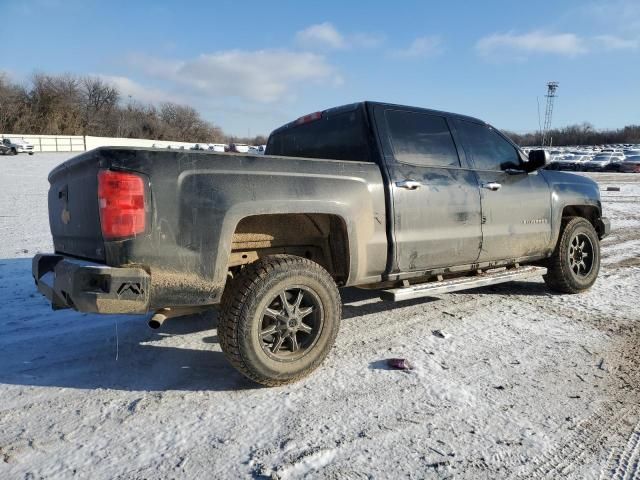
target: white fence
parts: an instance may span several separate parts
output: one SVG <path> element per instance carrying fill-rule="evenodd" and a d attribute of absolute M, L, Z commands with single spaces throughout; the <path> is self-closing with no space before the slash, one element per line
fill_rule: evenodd
<path fill-rule="evenodd" d="M 161 148 L 165 148 L 168 146 L 175 148 L 182 146 L 188 148 L 194 145 L 194 143 L 140 139 L 87 136 L 42 135 L 15 134 L 1 134 L 0 138 L 21 139 L 28 142 L 33 145 L 35 152 L 80 152 L 104 146 L 119 146 L 150 147 L 155 146 Z"/>

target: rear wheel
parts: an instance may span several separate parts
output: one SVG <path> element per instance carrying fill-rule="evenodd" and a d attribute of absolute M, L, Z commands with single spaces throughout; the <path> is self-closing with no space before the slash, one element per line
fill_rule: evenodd
<path fill-rule="evenodd" d="M 579 217 L 571 217 L 563 220 L 561 234 L 553 255 L 549 258 L 547 266 L 548 272 L 544 277 L 546 284 L 553 290 L 564 293 L 578 293 L 589 288 L 595 283 L 600 268 L 600 246 L 597 234 L 592 224 L 586 219 Z"/>
<path fill-rule="evenodd" d="M 341 314 L 341 301 L 337 287 L 329 273 L 316 263 L 304 258 L 288 255 L 274 255 L 260 260 L 244 268 L 228 285 L 223 296 L 218 331 L 221 347 L 229 361 L 244 375 L 252 380 L 267 386 L 275 386 L 294 382 L 308 375 L 322 363 L 332 346 L 338 332 Z"/>

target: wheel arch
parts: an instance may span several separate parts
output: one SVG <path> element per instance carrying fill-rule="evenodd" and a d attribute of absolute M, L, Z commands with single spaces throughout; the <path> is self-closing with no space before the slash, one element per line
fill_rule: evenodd
<path fill-rule="evenodd" d="M 600 237 L 602 226 L 598 220 L 601 216 L 601 207 L 600 202 L 585 201 L 581 203 L 568 202 L 563 205 L 553 205 L 553 222 L 550 251 L 553 251 L 561 237 L 563 222 L 567 219 L 573 217 L 579 217 L 584 218 L 590 222 L 596 230 Z"/>
<path fill-rule="evenodd" d="M 351 269 L 351 251 L 350 242 L 352 238 L 349 234 L 346 218 L 334 213 L 269 213 L 243 216 L 235 224 L 231 240 L 228 268 L 235 269 L 269 255 L 280 254 L 297 255 L 314 261 L 326 269 L 339 285 L 343 285 L 347 282 Z"/>
<path fill-rule="evenodd" d="M 594 227 L 599 235 L 602 232 L 598 232 L 599 224 L 598 220 L 601 216 L 601 209 L 594 205 L 565 205 L 562 211 L 561 218 L 563 220 L 569 217 L 580 217 L 584 218 L 590 222 Z"/>

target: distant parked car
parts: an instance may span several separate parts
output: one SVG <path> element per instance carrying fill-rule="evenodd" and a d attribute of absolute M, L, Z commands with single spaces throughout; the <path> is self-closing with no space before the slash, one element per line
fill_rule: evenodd
<path fill-rule="evenodd" d="M 17 152 L 13 152 L 11 148 L 3 143 L 0 143 L 0 154 L 4 155 L 13 154 L 17 154 Z"/>
<path fill-rule="evenodd" d="M 591 171 L 595 172 L 598 171 L 605 171 L 607 167 L 611 164 L 614 158 L 616 159 L 620 157 L 614 157 L 609 153 L 600 153 L 591 160 L 584 162 L 583 166 L 583 170 L 588 172 Z"/>
<path fill-rule="evenodd" d="M 575 168 L 574 169 L 575 171 L 579 171 L 583 170 L 584 166 L 584 164 L 594 158 L 594 155 L 590 154 L 582 154 L 580 155 L 576 155 L 573 160 Z"/>
<path fill-rule="evenodd" d="M 189 149 L 191 150 L 199 150 L 203 151 L 205 150 L 204 146 L 200 145 L 201 144 L 196 144 Z"/>
<path fill-rule="evenodd" d="M 248 153 L 249 151 L 249 146 L 246 144 L 236 144 L 234 143 L 230 145 L 230 147 L 229 151 L 239 153 Z"/>
<path fill-rule="evenodd" d="M 626 158 L 622 155 L 618 156 L 615 153 L 613 157 L 612 155 L 611 162 L 607 165 L 605 166 L 603 170 L 609 172 L 618 172 L 620 171 L 620 167 L 623 162 Z"/>
<path fill-rule="evenodd" d="M 623 173 L 640 173 L 640 154 L 638 155 L 628 156 L 624 161 L 620 163 L 619 167 L 619 171 Z"/>
<path fill-rule="evenodd" d="M 562 154 L 560 155 L 556 155 L 552 157 L 549 164 L 544 168 L 547 170 L 553 170 L 574 171 L 577 161 L 581 156 L 570 154 Z"/>
<path fill-rule="evenodd" d="M 543 168 L 546 170 L 571 171 L 575 170 L 575 166 L 573 162 L 569 160 L 565 159 L 557 159 L 552 161 L 548 165 Z"/>
<path fill-rule="evenodd" d="M 8 148 L 8 153 L 14 155 L 21 153 L 28 153 L 29 155 L 33 155 L 34 151 L 33 145 L 26 141 L 21 139 L 13 139 L 5 138 L 1 141 L 4 147 Z"/>
<path fill-rule="evenodd" d="M 227 149 L 228 148 L 227 145 L 223 144 L 209 144 L 208 149 L 208 150 L 216 152 L 224 153 Z"/>
<path fill-rule="evenodd" d="M 572 171 L 576 169 L 576 155 L 565 155 L 561 157 L 558 157 L 546 166 L 544 170 L 567 170 Z"/>
<path fill-rule="evenodd" d="M 591 158 L 587 155 L 577 155 L 571 154 L 560 158 L 558 158 L 545 167 L 545 169 L 550 170 L 558 170 L 571 171 L 582 170 L 581 165 L 585 162 Z"/>

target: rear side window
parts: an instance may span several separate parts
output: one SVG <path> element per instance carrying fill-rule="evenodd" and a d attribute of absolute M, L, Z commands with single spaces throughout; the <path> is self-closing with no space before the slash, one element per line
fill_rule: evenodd
<path fill-rule="evenodd" d="M 493 170 L 504 171 L 510 169 L 520 169 L 521 167 L 519 156 L 515 147 L 488 126 L 461 120 L 457 128 L 462 137 L 465 148 L 471 156 L 475 167 L 480 170 Z"/>
<path fill-rule="evenodd" d="M 459 167 L 460 163 L 455 145 L 447 123 L 444 117 L 433 115 L 396 110 L 387 110 L 385 114 L 395 158 L 400 162 L 424 166 L 443 167 Z"/>
<path fill-rule="evenodd" d="M 367 141 L 367 136 L 363 113 L 361 109 L 338 113 L 326 112 L 320 119 L 314 120 L 273 133 L 269 138 L 265 153 L 269 155 L 277 155 L 297 157 L 318 158 L 357 161 L 371 161 Z"/>

